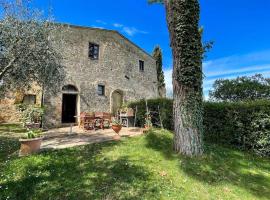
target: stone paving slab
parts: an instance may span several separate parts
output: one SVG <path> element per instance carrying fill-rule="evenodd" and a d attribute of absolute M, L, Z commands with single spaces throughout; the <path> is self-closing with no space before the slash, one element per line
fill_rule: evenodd
<path fill-rule="evenodd" d="M 72 131 L 70 127 L 59 128 L 57 129 L 52 129 L 46 132 L 45 135 L 44 139 L 41 145 L 41 150 L 52 149 L 61 149 L 73 147 L 78 146 L 85 145 L 93 143 L 98 143 L 108 141 L 112 141 L 114 136 L 115 136 L 115 132 L 110 128 L 110 129 L 99 130 L 93 131 L 94 130 L 89 131 L 85 131 L 77 126 L 76 127 L 72 127 Z M 121 131 L 120 132 L 121 137 L 132 137 L 137 136 L 143 134 L 143 129 L 139 128 L 129 128 L 123 127 Z"/>

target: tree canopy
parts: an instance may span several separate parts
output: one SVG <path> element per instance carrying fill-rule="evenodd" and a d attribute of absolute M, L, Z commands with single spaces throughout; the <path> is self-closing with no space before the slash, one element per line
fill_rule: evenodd
<path fill-rule="evenodd" d="M 162 70 L 163 64 L 162 51 L 160 47 L 158 46 L 157 45 L 154 49 L 153 54 L 154 59 L 155 57 L 156 63 L 157 74 L 158 84 L 159 96 L 163 97 L 163 93 L 165 90 L 165 81 L 163 69 Z"/>
<path fill-rule="evenodd" d="M 210 91 L 209 94 L 211 100 L 222 101 L 229 101 L 233 102 L 240 101 L 244 101 L 262 99 L 269 99 L 270 97 L 270 80 L 269 78 L 265 78 L 260 74 L 256 74 L 256 75 L 249 77 L 246 76 L 238 77 L 234 79 L 222 79 L 216 80 L 214 84 L 213 85 L 213 90 Z"/>
<path fill-rule="evenodd" d="M 61 36 L 58 25 L 57 25 L 50 20 L 45 18 L 41 15 L 41 11 L 35 10 L 30 6 L 30 2 L 25 0 L 18 1 L 12 0 L 1 0 L 0 4 L 2 11 L 2 18 L 0 22 L 0 81 L 1 79 L 0 91 L 4 92 L 8 90 L 28 90 L 34 83 L 50 91 L 56 89 L 58 84 L 64 79 L 64 68 L 61 64 L 62 59 L 61 52 Z"/>

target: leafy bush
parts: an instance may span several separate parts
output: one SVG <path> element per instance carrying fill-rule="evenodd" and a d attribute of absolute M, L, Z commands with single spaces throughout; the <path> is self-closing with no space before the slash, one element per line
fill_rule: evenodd
<path fill-rule="evenodd" d="M 204 104 L 204 132 L 205 140 L 212 142 L 232 145 L 242 149 L 254 151 L 257 155 L 270 156 L 270 101 L 252 101 L 254 102 L 236 103 L 214 103 L 208 102 Z"/>
<path fill-rule="evenodd" d="M 16 106 L 18 107 L 17 108 L 21 113 L 22 114 L 21 121 L 22 122 L 24 126 L 29 123 L 40 123 L 43 115 L 44 115 L 44 108 L 34 105 L 30 105 L 20 104 Z"/>
<path fill-rule="evenodd" d="M 232 145 L 241 149 L 254 151 L 256 154 L 264 156 L 270 156 L 270 101 L 260 100 L 260 101 L 232 103 L 222 103 L 204 102 L 204 140 L 213 143 L 219 143 L 227 145 Z M 171 130 L 173 130 L 173 101 L 170 99 L 151 99 L 147 101 L 148 107 L 151 112 L 152 122 L 154 126 L 160 126 L 159 114 L 158 109 L 159 108 L 164 128 Z M 144 99 L 139 101 L 130 103 L 129 106 L 135 110 L 137 105 L 137 116 L 136 125 L 141 127 L 145 124 L 146 103 Z"/>
<path fill-rule="evenodd" d="M 25 134 L 27 135 L 23 138 L 27 139 L 31 139 L 38 138 L 42 136 L 42 130 L 40 129 L 32 129 L 34 130 L 30 130 Z"/>

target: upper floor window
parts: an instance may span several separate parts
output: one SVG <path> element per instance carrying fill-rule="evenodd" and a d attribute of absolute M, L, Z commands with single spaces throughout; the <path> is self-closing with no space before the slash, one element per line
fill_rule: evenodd
<path fill-rule="evenodd" d="M 23 98 L 23 104 L 29 105 L 33 105 L 36 104 L 36 95 L 25 95 Z"/>
<path fill-rule="evenodd" d="M 98 95 L 103 96 L 105 95 L 105 86 L 103 85 L 98 85 L 98 90 L 97 91 Z"/>
<path fill-rule="evenodd" d="M 93 43 L 89 43 L 89 58 L 91 59 L 98 60 L 99 58 L 99 45 Z"/>
<path fill-rule="evenodd" d="M 139 69 L 140 71 L 144 71 L 144 61 L 140 60 L 139 61 Z"/>

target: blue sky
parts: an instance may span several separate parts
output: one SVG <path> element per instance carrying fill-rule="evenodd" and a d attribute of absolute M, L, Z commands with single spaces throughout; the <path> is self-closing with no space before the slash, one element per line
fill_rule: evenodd
<path fill-rule="evenodd" d="M 211 40 L 215 41 L 214 47 L 209 54 L 203 65 L 204 73 L 206 77 L 204 81 L 204 92 L 206 97 L 214 81 L 219 78 L 233 78 L 240 75 L 251 75 L 256 73 L 260 73 L 270 77 L 270 0 L 201 0 L 201 24 L 204 28 L 204 40 L 207 41 Z M 146 0 L 75 0 L 34 0 L 35 6 L 45 10 L 52 6 L 54 16 L 56 21 L 86 26 L 90 26 L 118 30 L 148 52 L 151 53 L 155 45 L 159 44 L 163 50 L 164 58 L 164 68 L 168 92 L 172 90 L 171 83 L 171 71 L 172 65 L 171 50 L 169 46 L 169 36 L 165 19 L 165 11 L 163 6 L 159 5 L 148 5 Z"/>

